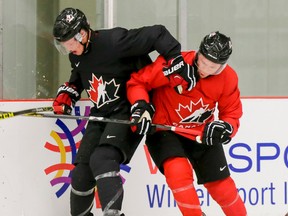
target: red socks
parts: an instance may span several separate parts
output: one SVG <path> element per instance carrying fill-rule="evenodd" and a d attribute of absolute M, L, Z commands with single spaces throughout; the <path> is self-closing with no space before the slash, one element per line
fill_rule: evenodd
<path fill-rule="evenodd" d="M 231 177 L 229 177 L 222 180 L 220 180 L 213 182 L 204 184 L 212 198 L 219 204 L 226 216 L 246 216 L 247 214 L 245 206 L 241 198 L 238 193 L 237 189 L 233 180 Z"/>
<path fill-rule="evenodd" d="M 180 210 L 183 216 L 201 216 L 202 213 L 199 200 L 195 189 L 193 183 L 193 173 L 191 165 L 186 158 L 175 157 L 167 160 L 163 164 L 166 181 L 172 192 Z M 226 216 L 247 216 L 246 208 L 238 192 L 233 179 L 230 177 L 224 179 L 209 183 L 204 184 L 212 198 L 219 204 Z"/>
<path fill-rule="evenodd" d="M 201 216 L 202 213 L 199 200 L 195 189 L 193 183 L 193 173 L 191 165 L 186 158 L 179 157 L 175 157 L 167 160 L 163 164 L 166 181 L 172 192 L 179 208 L 183 216 Z"/>

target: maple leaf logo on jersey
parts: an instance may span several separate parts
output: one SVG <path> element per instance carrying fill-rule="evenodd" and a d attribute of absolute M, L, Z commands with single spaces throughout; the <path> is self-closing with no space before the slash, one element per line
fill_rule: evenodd
<path fill-rule="evenodd" d="M 90 88 L 87 92 L 91 101 L 96 104 L 97 108 L 99 108 L 108 103 L 116 100 L 120 97 L 118 95 L 117 97 L 118 90 L 120 85 L 118 83 L 117 85 L 114 79 L 113 79 L 110 81 L 109 82 L 103 81 L 102 76 L 98 79 L 93 73 L 92 76 L 92 81 L 89 81 L 91 87 Z"/>
<path fill-rule="evenodd" d="M 176 111 L 179 116 L 182 120 L 181 119 L 180 123 L 204 123 L 205 121 L 206 120 L 211 117 L 214 112 L 215 108 L 211 109 L 208 109 L 209 104 L 204 104 L 202 98 L 201 98 L 195 103 L 192 101 L 191 100 L 189 105 L 185 105 L 179 104 L 179 107 Z"/>

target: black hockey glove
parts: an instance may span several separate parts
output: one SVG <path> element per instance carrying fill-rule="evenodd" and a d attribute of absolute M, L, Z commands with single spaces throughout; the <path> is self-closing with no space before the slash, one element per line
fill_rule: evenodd
<path fill-rule="evenodd" d="M 148 103 L 144 100 L 138 100 L 132 105 L 131 110 L 131 122 L 135 124 L 132 128 L 133 131 L 140 135 L 144 135 L 149 134 L 151 130 L 152 118 L 155 112 L 155 110 L 152 104 Z"/>
<path fill-rule="evenodd" d="M 60 86 L 57 92 L 57 95 L 53 103 L 54 111 L 55 114 L 65 114 L 70 115 L 75 105 L 75 104 L 80 98 L 81 97 L 79 93 L 74 85 L 71 85 L 67 82 L 64 83 L 64 84 Z M 62 106 L 62 110 L 60 112 L 58 106 Z"/>
<path fill-rule="evenodd" d="M 231 136 L 233 132 L 233 128 L 229 123 L 219 120 L 220 121 L 215 121 L 207 123 L 205 126 L 202 138 L 202 143 L 207 145 L 210 146 L 220 144 L 228 144 L 231 140 Z"/>
<path fill-rule="evenodd" d="M 195 87 L 197 80 L 198 82 L 199 76 L 197 71 L 197 67 L 192 66 L 186 63 L 183 58 L 182 55 L 178 55 L 178 56 L 170 60 L 169 60 L 168 64 L 163 67 L 163 74 L 169 78 L 170 82 L 170 86 L 174 88 L 178 94 L 182 94 L 184 88 L 185 89 L 189 91 L 192 90 L 193 87 Z"/>

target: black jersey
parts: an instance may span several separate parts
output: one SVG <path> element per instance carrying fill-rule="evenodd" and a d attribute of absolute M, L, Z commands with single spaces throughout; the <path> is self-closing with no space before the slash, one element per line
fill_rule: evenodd
<path fill-rule="evenodd" d="M 103 115 L 110 113 L 114 110 L 119 108 L 124 103 L 128 103 L 126 95 L 126 83 L 129 79 L 131 73 L 138 70 L 151 62 L 148 54 L 155 50 L 167 60 L 180 53 L 181 47 L 178 41 L 174 39 L 164 26 L 158 25 L 129 30 L 122 28 L 117 28 L 106 30 L 91 31 L 91 35 L 87 52 L 79 56 L 71 54 L 69 56 L 72 68 L 69 83 L 75 85 L 80 94 L 84 89 L 87 93 L 89 98 L 94 105 L 93 112 Z"/>

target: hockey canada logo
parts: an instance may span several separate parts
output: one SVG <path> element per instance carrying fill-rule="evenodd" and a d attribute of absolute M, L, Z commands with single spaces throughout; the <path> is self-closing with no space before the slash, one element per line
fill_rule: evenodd
<path fill-rule="evenodd" d="M 120 97 L 117 95 L 119 88 L 120 84 L 116 84 L 115 79 L 113 79 L 109 82 L 103 81 L 102 76 L 98 79 L 93 73 L 92 75 L 92 81 L 89 81 L 91 87 L 90 88 L 87 92 L 91 101 L 96 104 L 97 108 L 99 108 L 106 104 L 116 100 Z"/>
<path fill-rule="evenodd" d="M 73 15 L 69 14 L 67 14 L 66 17 L 66 21 L 67 23 L 71 23 L 72 19 L 73 21 L 75 17 Z"/>
<path fill-rule="evenodd" d="M 179 106 L 177 110 L 176 111 L 179 116 L 181 119 L 180 123 L 198 123 L 202 124 L 203 123 L 212 116 L 215 110 L 216 109 L 208 109 L 209 105 L 208 104 L 204 104 L 202 98 L 201 98 L 195 103 L 192 101 L 191 100 L 189 105 L 185 105 L 179 104 Z"/>

